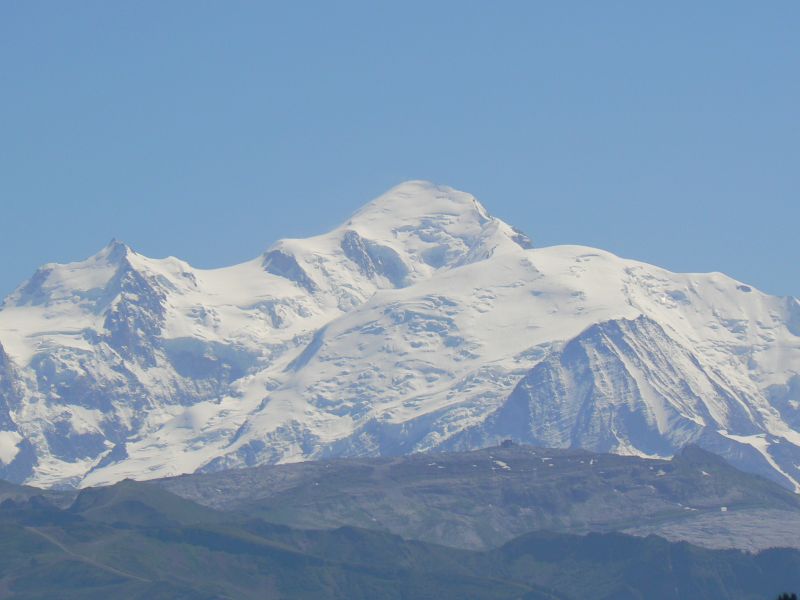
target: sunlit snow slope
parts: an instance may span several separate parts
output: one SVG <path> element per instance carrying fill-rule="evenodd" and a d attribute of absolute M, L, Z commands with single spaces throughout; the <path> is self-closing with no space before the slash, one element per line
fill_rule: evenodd
<path fill-rule="evenodd" d="M 338 455 L 393 454 L 438 448 L 475 448 L 509 438 L 537 444 L 666 457 L 691 441 L 722 455 L 741 468 L 763 474 L 796 490 L 800 477 L 800 304 L 797 299 L 772 297 L 720 274 L 677 274 L 590 248 L 570 246 L 533 249 L 527 236 L 490 215 L 471 195 L 424 182 L 406 182 L 366 205 L 335 231 L 311 239 L 279 241 L 255 260 L 228 268 L 201 271 L 176 258 L 149 259 L 116 241 L 82 263 L 45 265 L 8 297 L 0 310 L 0 477 L 46 485 L 95 485 L 130 477 L 142 479 L 189 472 Z"/>

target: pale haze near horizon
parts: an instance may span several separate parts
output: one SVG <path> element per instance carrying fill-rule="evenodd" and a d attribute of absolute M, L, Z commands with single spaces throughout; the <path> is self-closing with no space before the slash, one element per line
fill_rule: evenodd
<path fill-rule="evenodd" d="M 406 179 L 426 179 L 473 193 L 492 213 L 529 234 L 537 246 L 567 243 L 594 246 L 678 271 L 721 271 L 770 293 L 800 295 L 800 252 L 797 245 L 800 178 L 800 43 L 796 34 L 800 11 L 797 3 L 676 3 L 646 6 L 631 2 L 542 5 L 531 3 L 353 3 L 280 6 L 267 3 L 74 4 L 9 2 L 0 7 L 0 285 L 3 297 L 44 263 L 76 261 L 94 253 L 115 236 L 148 256 L 176 255 L 199 267 L 225 266 L 254 257 L 279 238 L 312 236 L 338 225 L 362 204 Z"/>

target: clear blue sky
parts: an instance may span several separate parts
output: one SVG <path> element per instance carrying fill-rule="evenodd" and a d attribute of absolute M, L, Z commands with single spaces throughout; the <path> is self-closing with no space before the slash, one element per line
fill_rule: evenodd
<path fill-rule="evenodd" d="M 722 271 L 774 294 L 800 294 L 800 2 L 467 2 L 189 2 L 4 1 L 0 5 L 0 291 L 3 296 L 44 262 L 84 259 L 115 236 L 149 256 L 177 255 L 200 267 L 222 266 L 254 257 L 277 238 L 316 234 L 336 225 L 367 200 L 404 179 L 425 178 L 472 192 L 496 215 L 530 233 L 537 245 L 572 243 L 591 245 L 681 271 Z"/>

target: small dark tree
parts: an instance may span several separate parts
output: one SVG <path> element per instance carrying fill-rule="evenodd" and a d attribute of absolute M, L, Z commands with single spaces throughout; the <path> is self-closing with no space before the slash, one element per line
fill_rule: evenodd
<path fill-rule="evenodd" d="M 789 593 L 784 593 L 779 596 L 777 600 L 798 600 L 798 596 L 794 593 L 788 594 Z"/>

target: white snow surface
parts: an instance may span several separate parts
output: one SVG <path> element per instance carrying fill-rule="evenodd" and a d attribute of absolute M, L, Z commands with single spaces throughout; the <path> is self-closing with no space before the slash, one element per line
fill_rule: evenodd
<path fill-rule="evenodd" d="M 5 464 L 11 463 L 18 453 L 18 444 L 24 439 L 19 434 L 13 431 L 0 431 L 0 463 Z"/>
<path fill-rule="evenodd" d="M 580 245 L 532 249 L 525 235 L 491 215 L 469 194 L 419 180 L 399 185 L 363 207 L 339 228 L 318 237 L 279 241 L 254 260 L 227 268 L 202 271 L 176 258 L 150 259 L 115 241 L 85 262 L 46 265 L 6 299 L 0 310 L 0 342 L 8 358 L 0 369 L 0 475 L 38 485 L 83 486 L 209 470 L 332 456 L 392 454 L 440 448 L 473 448 L 509 438 L 546 445 L 571 446 L 646 456 L 667 456 L 692 441 L 795 489 L 800 481 L 800 308 L 797 299 L 770 296 L 721 274 L 678 274 Z M 17 451 L 23 438 L 34 453 Z"/>

